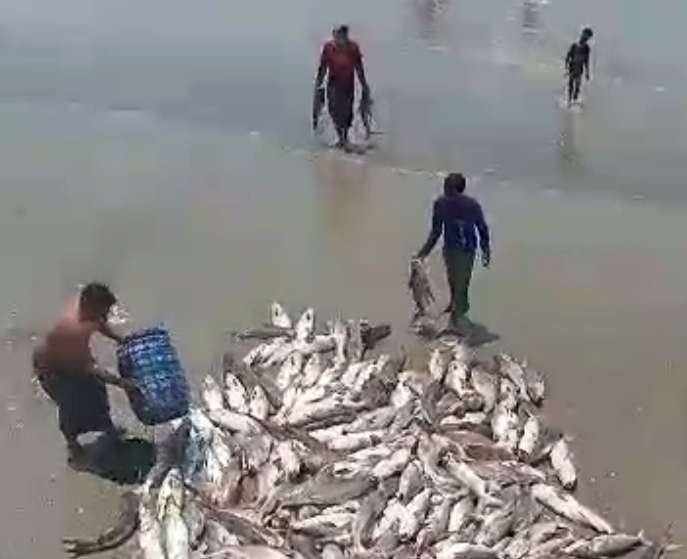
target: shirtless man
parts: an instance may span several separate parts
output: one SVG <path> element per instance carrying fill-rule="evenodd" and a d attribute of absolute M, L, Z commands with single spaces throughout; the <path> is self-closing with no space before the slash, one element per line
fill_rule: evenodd
<path fill-rule="evenodd" d="M 107 322 L 108 313 L 117 300 L 107 286 L 93 282 L 83 288 L 79 295 L 70 300 L 60 317 L 34 352 L 33 358 L 35 371 L 41 386 L 58 407 L 60 429 L 67 443 L 70 464 L 76 465 L 83 457 L 83 449 L 77 440 L 80 434 L 98 431 L 117 436 L 118 432 L 111 420 L 106 384 L 112 384 L 128 391 L 137 390 L 133 383 L 98 367 L 90 350 L 90 337 L 97 332 L 120 343 L 122 339 L 111 330 Z"/>

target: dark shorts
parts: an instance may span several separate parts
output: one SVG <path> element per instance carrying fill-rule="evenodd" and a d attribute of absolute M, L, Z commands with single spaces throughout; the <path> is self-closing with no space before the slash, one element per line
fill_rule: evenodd
<path fill-rule="evenodd" d="M 84 433 L 110 430 L 112 426 L 108 396 L 105 384 L 99 379 L 88 373 L 80 373 L 69 371 L 60 371 L 52 373 L 39 375 L 38 379 L 43 389 L 58 407 L 59 427 L 65 436 L 74 436 Z"/>
<path fill-rule="evenodd" d="M 343 86 L 335 82 L 329 81 L 327 89 L 327 93 L 328 111 L 336 127 L 348 129 L 352 126 L 354 111 L 354 86 Z"/>

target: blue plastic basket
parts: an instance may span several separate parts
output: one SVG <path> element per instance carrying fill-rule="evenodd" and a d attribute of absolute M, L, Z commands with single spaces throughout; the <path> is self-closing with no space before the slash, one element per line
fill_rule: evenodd
<path fill-rule="evenodd" d="M 120 375 L 135 382 L 140 390 L 140 395 L 130 395 L 129 399 L 134 412 L 141 422 L 147 425 L 156 425 L 188 414 L 190 402 L 190 392 L 185 373 L 166 329 L 160 325 L 136 332 L 126 337 L 117 349 L 118 364 Z"/>

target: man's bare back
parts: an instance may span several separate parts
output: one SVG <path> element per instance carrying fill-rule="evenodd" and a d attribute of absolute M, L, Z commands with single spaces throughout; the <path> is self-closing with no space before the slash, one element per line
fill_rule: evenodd
<path fill-rule="evenodd" d="M 102 329 L 102 325 L 96 321 L 82 321 L 79 316 L 79 297 L 74 297 L 69 301 L 58 319 L 35 352 L 36 361 L 41 371 L 46 373 L 64 370 L 70 370 L 86 372 L 95 364 L 90 348 L 90 340 L 92 335 Z"/>
<path fill-rule="evenodd" d="M 111 384 L 130 391 L 137 389 L 128 381 L 98 367 L 90 349 L 91 336 L 98 332 L 119 342 L 121 338 L 109 328 L 107 321 L 108 313 L 117 300 L 106 286 L 99 284 L 89 284 L 83 288 L 79 296 L 69 300 L 62 313 L 34 353 L 34 363 L 39 382 L 45 391 L 58 407 L 60 427 L 67 443 L 71 458 L 75 458 L 82 451 L 77 439 L 80 434 L 94 431 L 117 432 L 111 420 L 106 385 Z"/>

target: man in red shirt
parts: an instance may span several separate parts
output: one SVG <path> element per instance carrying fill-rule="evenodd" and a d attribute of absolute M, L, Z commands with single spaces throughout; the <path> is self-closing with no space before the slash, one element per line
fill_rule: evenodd
<path fill-rule="evenodd" d="M 328 76 L 327 93 L 328 110 L 335 126 L 339 141 L 338 146 L 345 148 L 348 144 L 348 133 L 353 121 L 354 107 L 355 73 L 358 77 L 362 88 L 363 100 L 369 100 L 369 87 L 366 80 L 362 58 L 358 44 L 349 38 L 348 26 L 342 25 L 333 30 L 333 40 L 329 41 L 324 45 L 317 74 L 315 88 L 316 99 L 323 97 L 323 83 L 325 76 Z M 315 128 L 318 122 L 315 116 L 314 123 Z"/>

